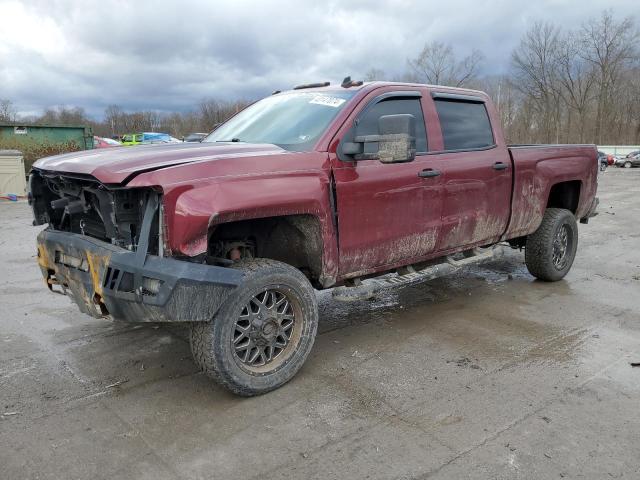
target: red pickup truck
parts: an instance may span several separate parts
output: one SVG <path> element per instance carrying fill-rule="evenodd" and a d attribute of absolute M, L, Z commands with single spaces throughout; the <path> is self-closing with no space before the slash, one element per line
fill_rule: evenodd
<path fill-rule="evenodd" d="M 30 176 L 30 201 L 37 225 L 49 224 L 38 236 L 38 261 L 48 288 L 66 293 L 86 314 L 131 322 L 190 322 L 194 359 L 206 373 L 238 395 L 255 395 L 277 388 L 294 376 L 311 350 L 317 330 L 318 312 L 315 288 L 356 288 L 362 279 L 392 272 L 400 274 L 481 258 L 490 247 L 504 241 L 524 251 L 529 273 L 546 282 L 562 279 L 573 264 L 578 239 L 577 220 L 585 223 L 595 214 L 598 162 L 594 145 L 506 146 L 494 106 L 486 94 L 478 91 L 415 84 L 344 81 L 342 85 L 314 84 L 276 93 L 244 109 L 201 142 L 125 149 L 92 150 L 42 159 L 35 164 Z"/>

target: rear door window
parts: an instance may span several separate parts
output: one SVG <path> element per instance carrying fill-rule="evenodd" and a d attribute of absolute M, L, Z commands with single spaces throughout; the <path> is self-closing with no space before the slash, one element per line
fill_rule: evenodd
<path fill-rule="evenodd" d="M 485 105 L 481 102 L 475 102 L 435 98 L 435 104 L 440 122 L 444 143 L 444 150 L 465 150 L 487 148 L 495 144 L 491 126 Z"/>

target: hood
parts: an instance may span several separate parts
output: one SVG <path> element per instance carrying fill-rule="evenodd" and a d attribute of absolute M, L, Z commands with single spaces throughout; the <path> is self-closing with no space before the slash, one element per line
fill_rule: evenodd
<path fill-rule="evenodd" d="M 34 163 L 33 168 L 47 171 L 74 174 L 90 175 L 105 184 L 119 184 L 124 182 L 139 173 L 151 171 L 181 164 L 222 159 L 232 157 L 246 157 L 258 155 L 282 154 L 287 152 L 273 144 L 211 143 L 181 143 L 179 144 L 170 144 L 112 148 L 108 149 L 90 150 L 59 155 L 43 158 Z"/>

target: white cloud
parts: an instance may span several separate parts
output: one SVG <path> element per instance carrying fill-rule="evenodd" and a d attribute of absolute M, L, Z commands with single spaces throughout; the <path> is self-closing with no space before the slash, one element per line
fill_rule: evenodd
<path fill-rule="evenodd" d="M 612 8 L 619 17 L 634 14 L 637 0 L 542 0 L 535 2 L 500 0 L 451 0 L 447 2 L 417 2 L 406 0 L 364 0 L 320 2 L 308 0 L 230 1 L 184 0 L 178 2 L 138 0 L 32 0 L 28 1 L 0 0 L 0 98 L 11 98 L 21 111 L 35 111 L 57 104 L 78 105 L 99 116 L 106 105 L 116 103 L 131 109 L 185 110 L 191 108 L 203 97 L 232 98 L 253 98 L 300 83 L 324 80 L 338 81 L 348 74 L 357 79 L 372 67 L 382 69 L 392 76 L 404 72 L 407 58 L 415 56 L 429 39 L 450 42 L 461 55 L 477 47 L 486 55 L 485 69 L 488 73 L 507 69 L 509 55 L 528 26 L 536 20 L 551 20 L 566 28 L 577 26 L 588 17 L 599 15 L 604 8 Z"/>

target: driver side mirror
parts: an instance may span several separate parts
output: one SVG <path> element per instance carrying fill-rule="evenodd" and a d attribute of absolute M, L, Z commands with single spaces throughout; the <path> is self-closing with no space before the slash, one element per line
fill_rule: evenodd
<path fill-rule="evenodd" d="M 413 161 L 416 155 L 415 136 L 415 117 L 410 114 L 381 115 L 378 120 L 378 135 L 358 135 L 357 127 L 353 142 L 345 142 L 342 146 L 342 153 L 346 155 L 353 155 L 353 160 L 378 160 L 383 163 L 400 163 Z"/>

